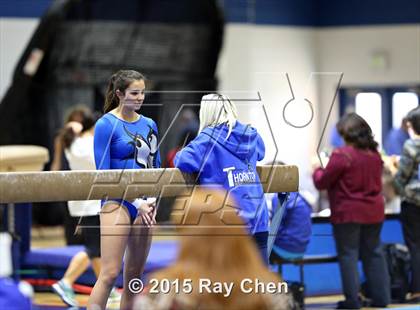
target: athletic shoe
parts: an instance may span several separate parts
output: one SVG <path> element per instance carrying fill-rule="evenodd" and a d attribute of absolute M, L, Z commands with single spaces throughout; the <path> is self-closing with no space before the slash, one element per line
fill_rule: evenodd
<path fill-rule="evenodd" d="M 78 307 L 78 303 L 75 299 L 75 294 L 72 288 L 61 280 L 61 281 L 58 282 L 52 285 L 52 288 L 55 293 L 59 295 L 63 302 L 68 305 L 74 307 Z"/>
<path fill-rule="evenodd" d="M 121 293 L 118 292 L 114 287 L 112 290 L 108 299 L 106 308 L 109 309 L 119 309 L 120 304 L 121 300 Z"/>

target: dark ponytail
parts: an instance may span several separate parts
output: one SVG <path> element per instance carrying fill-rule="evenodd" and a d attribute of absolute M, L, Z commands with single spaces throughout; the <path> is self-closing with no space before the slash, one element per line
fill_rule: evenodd
<path fill-rule="evenodd" d="M 139 80 L 145 81 L 145 77 L 140 73 L 136 71 L 132 70 L 120 70 L 111 76 L 106 92 L 106 95 L 104 107 L 104 113 L 107 113 L 112 110 L 119 106 L 119 100 L 116 94 L 117 89 L 124 94 L 125 91 L 132 82 Z"/>
<path fill-rule="evenodd" d="M 63 143 L 64 149 L 65 149 L 69 148 L 73 142 L 76 137 L 76 133 L 74 131 L 72 127 L 68 126 L 63 128 L 62 128 L 59 134 L 60 134 Z"/>
<path fill-rule="evenodd" d="M 104 113 L 106 113 L 117 107 L 119 103 L 118 101 L 118 97 L 116 95 L 114 90 L 114 86 L 116 78 L 116 74 L 113 74 L 110 79 L 109 82 L 106 92 L 106 95 L 104 107 Z"/>

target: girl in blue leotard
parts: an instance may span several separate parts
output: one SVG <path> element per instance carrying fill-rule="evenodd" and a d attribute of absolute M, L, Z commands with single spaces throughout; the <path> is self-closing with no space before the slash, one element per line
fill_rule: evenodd
<path fill-rule="evenodd" d="M 112 76 L 109 83 L 104 110 L 105 114 L 99 119 L 95 127 L 94 142 L 94 150 L 96 169 L 132 169 L 155 168 L 160 167 L 160 158 L 158 150 L 158 133 L 156 124 L 153 120 L 137 113 L 143 102 L 145 95 L 145 78 L 140 73 L 130 70 L 120 70 Z M 97 281 L 89 298 L 88 309 L 104 309 L 109 295 L 116 278 L 120 272 L 124 256 L 124 288 L 120 308 L 125 309 L 131 308 L 134 295 L 128 288 L 128 284 L 131 279 L 137 278 L 142 274 L 151 243 L 151 227 L 155 222 L 155 203 L 149 203 L 141 198 L 129 202 L 118 197 L 102 201 L 102 208 L 100 216 L 101 230 L 101 270 Z"/>

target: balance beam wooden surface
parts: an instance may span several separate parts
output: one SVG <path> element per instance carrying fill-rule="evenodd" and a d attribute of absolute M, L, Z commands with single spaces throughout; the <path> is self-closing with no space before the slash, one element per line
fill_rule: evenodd
<path fill-rule="evenodd" d="M 102 199 L 106 197 L 115 198 L 133 199 L 144 196 L 170 197 L 178 195 L 192 184 L 192 176 L 181 173 L 179 169 L 174 168 L 166 169 L 112 170 L 68 171 L 24 172 L 16 172 L 0 173 L 0 203 L 49 202 L 54 201 L 87 200 Z M 299 181 L 298 168 L 294 166 L 258 166 L 257 170 L 265 192 L 288 192 L 297 191 Z"/>

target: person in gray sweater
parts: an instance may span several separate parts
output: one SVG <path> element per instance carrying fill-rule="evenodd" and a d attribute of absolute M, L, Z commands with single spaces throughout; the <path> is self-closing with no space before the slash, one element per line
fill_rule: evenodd
<path fill-rule="evenodd" d="M 404 238 L 410 252 L 411 258 L 411 296 L 410 300 L 415 303 L 420 303 L 420 177 L 419 173 L 420 157 L 420 107 L 409 112 L 407 116 L 410 139 L 405 142 L 401 156 L 392 170 L 395 176 L 394 181 L 394 185 L 402 200 L 401 207 L 401 212 L 400 216 L 402 225 Z"/>

